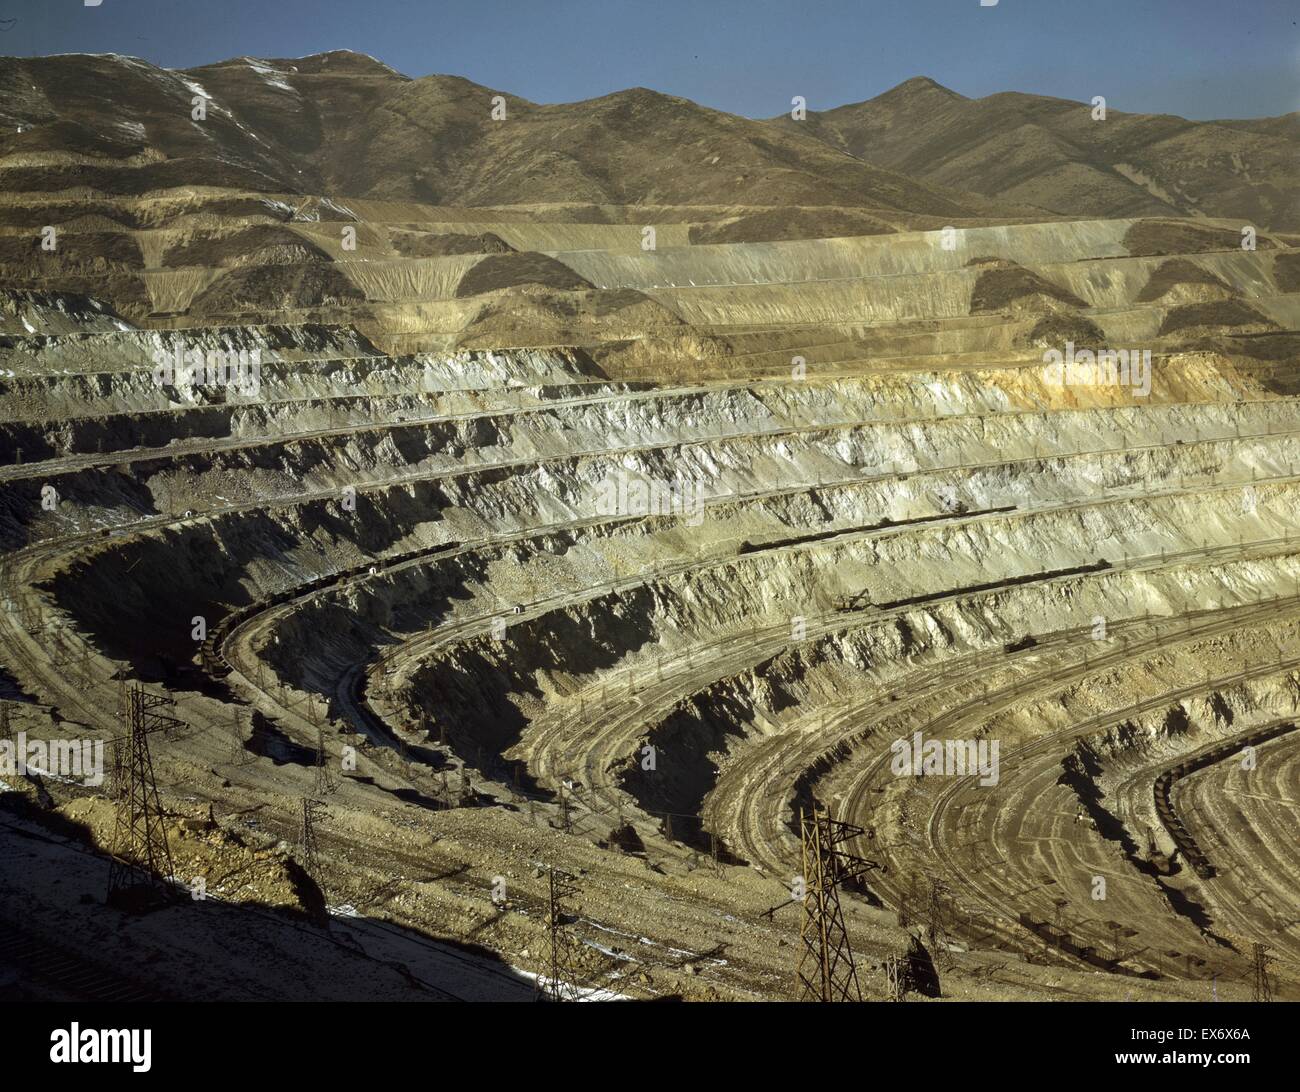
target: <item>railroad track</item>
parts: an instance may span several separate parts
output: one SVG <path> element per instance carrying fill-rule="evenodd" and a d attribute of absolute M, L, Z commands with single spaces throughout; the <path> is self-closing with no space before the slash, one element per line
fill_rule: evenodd
<path fill-rule="evenodd" d="M 0 919 L 0 966 L 10 966 L 19 971 L 20 979 L 36 983 L 64 999 L 82 1002 L 111 1002 L 115 1003 L 168 1002 L 183 1000 L 179 996 L 124 976 L 118 971 L 89 962 L 86 958 L 54 944 L 10 920 Z"/>
<path fill-rule="evenodd" d="M 509 612 L 497 611 L 417 634 L 380 655 L 366 671 L 369 677 L 388 672 L 392 663 L 400 660 L 417 659 L 444 645 L 485 633 L 496 619 L 509 619 Z M 1290 552 L 1292 539 L 1283 537 L 1252 542 L 1211 545 L 1195 549 L 1136 556 L 1098 568 L 1097 572 L 1150 569 L 1190 561 L 1249 556 L 1249 552 L 1281 546 L 1284 552 Z M 639 587 L 649 578 L 656 581 L 736 564 L 736 557 L 729 554 L 696 560 L 689 559 L 662 565 L 620 581 L 612 581 L 586 587 L 583 594 L 587 600 Z M 952 516 L 924 525 L 924 530 L 1005 520 L 1009 521 L 1133 501 L 1132 497 L 1122 496 L 1038 506 L 1014 511 Z M 820 539 L 765 547 L 761 543 L 744 555 L 747 561 L 774 552 L 842 545 L 866 539 L 883 539 L 917 532 L 916 526 L 898 525 L 863 531 L 847 531 Z M 529 603 L 524 617 L 532 617 L 560 607 L 571 607 L 578 601 L 570 592 Z M 927 604 L 967 598 L 969 589 L 957 589 L 925 594 Z M 1211 485 L 1195 492 L 1213 492 L 1246 488 L 1249 483 Z M 1032 573 L 985 589 L 996 592 L 1005 591 L 1004 584 L 1034 580 Z M 1153 491 L 1148 496 L 1183 497 L 1182 489 Z M 1046 574 L 1046 579 L 1065 580 L 1076 574 Z M 1297 480 L 1288 475 L 1272 481 L 1292 483 Z M 844 624 L 850 623 L 854 616 L 840 615 Z M 905 603 L 894 610 L 903 611 L 911 604 Z M 889 611 L 879 611 L 873 616 L 882 616 Z"/>
<path fill-rule="evenodd" d="M 1188 775 L 1241 752 L 1243 748 L 1262 744 L 1297 729 L 1296 722 L 1288 720 L 1261 727 L 1257 727 L 1191 756 L 1159 774 L 1152 785 L 1157 814 L 1177 846 L 1199 877 L 1209 879 L 1216 875 L 1215 868 L 1176 812 L 1171 801 L 1171 791 L 1176 781 Z"/>
<path fill-rule="evenodd" d="M 1171 689 L 1113 713 L 1101 714 L 1001 755 L 1006 768 L 1016 768 L 1017 762 L 1035 755 L 1057 752 L 1061 744 L 1085 737 L 1132 716 L 1134 711 L 1152 711 L 1167 707 L 1169 703 L 1211 689 L 1218 689 L 1249 679 L 1300 666 L 1300 655 L 1277 663 L 1270 662 L 1255 669 L 1249 669 Z M 956 826 L 948 820 L 951 810 L 963 802 L 960 797 L 972 788 L 973 778 L 959 778 L 940 793 L 929 813 L 926 828 L 926 845 L 933 860 L 946 862 L 948 872 L 970 896 L 994 913 L 1006 914 L 1001 904 L 1006 901 L 1006 892 L 1000 890 L 995 894 L 958 863 L 961 857 L 958 847 L 949 844 L 943 832 Z"/>

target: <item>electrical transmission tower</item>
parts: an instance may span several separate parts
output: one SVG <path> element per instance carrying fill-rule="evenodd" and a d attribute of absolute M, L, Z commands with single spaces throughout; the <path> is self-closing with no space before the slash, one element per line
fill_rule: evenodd
<path fill-rule="evenodd" d="M 549 1001 L 577 1001 L 582 998 L 578 984 L 580 975 L 576 959 L 576 943 L 567 928 L 564 900 L 576 894 L 578 890 L 570 873 L 552 868 L 548 870 L 548 947 L 549 978 L 541 994 Z"/>
<path fill-rule="evenodd" d="M 317 839 L 315 829 L 316 820 L 324 806 L 321 801 L 308 797 L 303 797 L 300 836 L 303 860 L 303 869 L 324 896 L 324 889 L 319 864 Z"/>
<path fill-rule="evenodd" d="M 936 963 L 942 961 L 947 950 L 947 931 L 945 925 L 945 908 L 948 895 L 947 888 L 941 881 L 936 879 L 931 884 L 929 899 L 929 921 L 926 927 L 926 937 Z M 1058 907 L 1058 926 L 1060 911 Z"/>
<path fill-rule="evenodd" d="M 1273 998 L 1267 968 L 1271 961 L 1268 955 L 1268 946 L 1257 942 L 1252 945 L 1253 961 L 1253 979 L 1252 1000 L 1256 1002 L 1269 1002 Z"/>
<path fill-rule="evenodd" d="M 112 904 L 142 909 L 168 899 L 171 894 L 169 882 L 174 872 L 154 776 L 148 741 L 150 732 L 181 726 L 183 722 L 157 710 L 171 705 L 171 698 L 149 693 L 137 685 L 129 690 L 124 710 L 126 737 L 113 741 L 118 775 L 118 811 L 108 889 L 108 901 Z"/>
<path fill-rule="evenodd" d="M 112 798 L 120 800 L 127 796 L 129 788 L 129 778 L 130 734 L 109 741 L 108 747 L 109 769 L 108 775 L 109 793 Z M 129 726 L 131 722 L 132 696 L 133 688 L 129 688 L 123 676 L 118 689 L 117 715 L 120 723 Z"/>
<path fill-rule="evenodd" d="M 796 976 L 796 999 L 803 1001 L 861 1001 L 861 993 L 839 897 L 837 886 L 879 866 L 838 847 L 866 832 L 861 828 L 833 819 L 829 810 L 814 806 L 812 813 L 801 812 L 802 867 L 805 887 Z"/>
<path fill-rule="evenodd" d="M 324 726 L 318 723 L 315 774 L 315 794 L 319 797 L 328 796 L 336 790 L 337 784 L 329 767 L 325 742 Z"/>
<path fill-rule="evenodd" d="M 903 1002 L 906 991 L 904 980 L 903 960 L 894 954 L 886 958 L 883 966 L 886 983 L 886 999 L 892 1002 Z"/>

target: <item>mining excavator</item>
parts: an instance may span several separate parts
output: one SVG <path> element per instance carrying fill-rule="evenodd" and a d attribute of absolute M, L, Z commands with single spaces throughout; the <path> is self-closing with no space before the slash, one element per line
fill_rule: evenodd
<path fill-rule="evenodd" d="M 855 611 L 863 609 L 871 605 L 868 591 L 864 590 L 852 596 L 842 597 L 837 604 L 837 609 L 843 612 Z"/>

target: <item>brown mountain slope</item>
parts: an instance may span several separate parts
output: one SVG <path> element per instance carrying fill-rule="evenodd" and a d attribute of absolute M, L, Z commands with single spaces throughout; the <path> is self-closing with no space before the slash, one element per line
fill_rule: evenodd
<path fill-rule="evenodd" d="M 492 119 L 494 91 L 457 77 L 435 76 L 411 80 L 367 57 L 335 52 L 292 61 L 239 58 L 187 71 L 172 71 L 115 55 L 0 60 L 0 190 L 55 191 L 85 187 L 112 193 L 136 193 L 176 185 L 224 185 L 265 192 L 309 192 L 463 205 L 556 202 L 837 206 L 890 210 L 950 218 L 1017 215 L 1027 211 L 928 183 L 861 161 L 803 131 L 780 129 L 641 88 L 578 103 L 540 106 L 505 94 L 506 119 Z M 208 98 L 206 121 L 190 117 L 195 95 Z"/>
<path fill-rule="evenodd" d="M 926 78 L 914 78 L 871 100 L 809 115 L 803 123 L 782 116 L 771 123 L 785 131 L 799 126 L 838 150 L 919 179 L 1072 215 L 1111 217 L 1143 215 L 1201 215 L 1240 218 L 1263 228 L 1300 228 L 1300 194 L 1291 183 L 1300 156 L 1300 115 L 1243 121 L 1197 122 L 1171 116 L 1121 113 L 1111 106 L 1104 121 L 1093 120 L 1090 104 L 1011 92 L 970 100 Z"/>

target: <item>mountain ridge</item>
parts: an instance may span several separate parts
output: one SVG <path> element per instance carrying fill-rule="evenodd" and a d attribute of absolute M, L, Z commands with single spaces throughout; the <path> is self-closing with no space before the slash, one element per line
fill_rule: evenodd
<path fill-rule="evenodd" d="M 964 97 L 927 77 L 916 77 L 867 100 L 808 114 L 803 122 L 782 114 L 768 122 L 783 129 L 801 125 L 831 147 L 917 179 L 1046 209 L 1059 215 L 1236 217 L 1259 227 L 1292 231 L 1300 227 L 1300 196 L 1288 182 L 1300 157 L 1300 112 L 1267 118 L 1197 121 L 1170 114 L 1144 114 L 1108 109 L 1104 120 L 1093 120 L 1093 104 L 1017 91 L 1001 91 L 979 98 Z"/>
<path fill-rule="evenodd" d="M 54 191 L 87 186 L 107 192 L 141 193 L 186 181 L 272 192 L 325 192 L 348 196 L 470 206 L 559 202 L 611 204 L 730 204 L 760 206 L 845 206 L 947 218 L 1007 217 L 1031 211 L 908 177 L 831 149 L 807 132 L 789 132 L 643 87 L 569 104 L 540 104 L 454 76 L 405 77 L 370 57 L 334 52 L 288 61 L 243 57 L 183 70 L 162 69 L 140 59 L 106 55 L 0 59 L 0 189 Z M 207 118 L 196 122 L 190 115 L 196 96 L 206 99 Z M 504 102 L 505 121 L 493 118 L 493 106 Z"/>
<path fill-rule="evenodd" d="M 127 195 L 199 183 L 265 192 L 317 193 L 462 206 L 554 203 L 838 207 L 938 219 L 1193 216 L 1236 218 L 1269 230 L 1300 230 L 1300 195 L 1288 181 L 1300 154 L 1300 115 L 1201 122 L 1164 114 L 1110 113 L 1096 122 L 1089 104 L 1010 90 L 970 99 L 927 76 L 915 76 L 873 98 L 794 118 L 749 119 L 642 86 L 568 103 L 538 103 L 452 75 L 409 77 L 365 54 L 336 50 L 293 59 L 238 57 L 176 71 L 117 54 L 66 54 L 43 58 L 0 57 L 0 190 L 54 191 L 82 188 Z M 196 94 L 205 96 L 209 115 L 201 123 L 190 118 Z M 492 116 L 504 102 L 505 121 Z"/>

